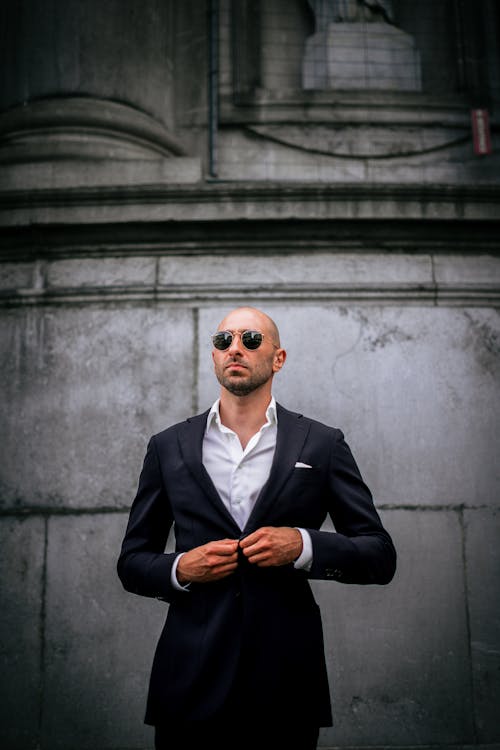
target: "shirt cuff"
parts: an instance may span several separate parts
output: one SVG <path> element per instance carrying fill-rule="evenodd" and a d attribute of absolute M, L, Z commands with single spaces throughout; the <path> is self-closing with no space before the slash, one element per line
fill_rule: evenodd
<path fill-rule="evenodd" d="M 176 572 L 178 564 L 180 559 L 184 553 L 180 553 L 175 559 L 171 571 L 171 583 L 174 588 L 179 591 L 189 591 L 189 584 L 183 586 L 178 582 Z"/>
<path fill-rule="evenodd" d="M 294 563 L 294 567 L 297 569 L 302 569 L 309 571 L 311 568 L 313 560 L 313 554 L 311 537 L 308 531 L 302 528 L 296 527 L 302 536 L 303 548 L 301 553 Z"/>

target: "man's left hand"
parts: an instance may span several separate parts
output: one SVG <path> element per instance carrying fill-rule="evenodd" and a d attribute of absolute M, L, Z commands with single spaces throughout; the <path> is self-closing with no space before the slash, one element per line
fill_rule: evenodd
<path fill-rule="evenodd" d="M 243 553 L 250 563 L 255 564 L 260 567 L 285 565 L 294 562 L 302 552 L 302 535 L 298 530 L 290 527 L 271 527 L 267 526 L 260 528 L 242 539 L 239 544 Z"/>

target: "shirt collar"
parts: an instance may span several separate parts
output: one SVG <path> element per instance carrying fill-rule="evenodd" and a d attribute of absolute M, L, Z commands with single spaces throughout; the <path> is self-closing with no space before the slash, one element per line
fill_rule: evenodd
<path fill-rule="evenodd" d="M 207 417 L 207 421 L 205 434 L 207 433 L 213 424 L 220 430 L 225 428 L 221 423 L 219 410 L 220 398 L 214 402 Z M 266 425 L 277 425 L 277 410 L 275 397 L 273 395 L 269 404 L 266 410 Z"/>

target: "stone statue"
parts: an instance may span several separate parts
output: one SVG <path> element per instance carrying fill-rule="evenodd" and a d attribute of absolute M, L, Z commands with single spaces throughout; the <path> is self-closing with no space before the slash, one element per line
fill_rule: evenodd
<path fill-rule="evenodd" d="M 351 22 L 381 22 L 394 23 L 393 9 L 391 0 L 308 0 L 310 6 L 313 11 L 318 29 L 324 28 L 328 23 Z"/>
<path fill-rule="evenodd" d="M 412 35 L 397 27 L 392 2 L 388 0 L 307 0 L 316 20 L 314 32 L 306 41 L 302 71 L 303 89 L 421 91 L 421 69 L 420 56 Z"/>

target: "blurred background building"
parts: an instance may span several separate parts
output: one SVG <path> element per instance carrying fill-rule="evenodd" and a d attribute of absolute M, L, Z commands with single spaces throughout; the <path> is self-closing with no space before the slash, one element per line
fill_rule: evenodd
<path fill-rule="evenodd" d="M 227 311 L 240 303 L 263 307 L 279 324 L 290 359 L 276 381 L 276 397 L 285 405 L 343 429 L 399 552 L 399 569 L 391 586 L 370 588 L 314 582 L 323 615 L 336 726 L 321 733 L 321 747 L 500 748 L 499 346 L 500 116 L 500 5 L 494 0 L 206 0 L 5 0 L 0 5 L 0 298 L 1 308 L 0 631 L 1 733 L 3 750 L 136 750 L 153 746 L 151 728 L 142 725 L 149 668 L 167 605 L 124 593 L 116 577 L 115 564 L 148 438 L 154 432 L 209 406 L 218 393 L 210 364 L 210 334 Z"/>

